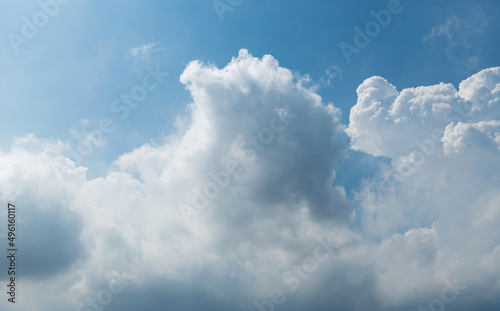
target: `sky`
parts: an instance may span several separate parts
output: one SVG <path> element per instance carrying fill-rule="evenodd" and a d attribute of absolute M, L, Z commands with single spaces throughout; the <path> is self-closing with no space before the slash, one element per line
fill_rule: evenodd
<path fill-rule="evenodd" d="M 500 305 L 500 71 L 499 62 L 500 0 L 454 1 L 395 0 L 367 1 L 156 0 L 136 1 L 27 0 L 2 2 L 0 36 L 0 205 L 16 205 L 16 278 L 11 286 L 7 211 L 0 215 L 0 282 L 16 293 L 14 304 L 7 292 L 0 295 L 0 310 L 42 311 L 135 310 L 496 310 Z"/>

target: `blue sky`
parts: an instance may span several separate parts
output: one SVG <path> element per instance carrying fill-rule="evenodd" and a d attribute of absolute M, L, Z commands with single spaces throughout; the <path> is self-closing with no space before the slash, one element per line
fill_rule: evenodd
<path fill-rule="evenodd" d="M 33 295 L 24 301 L 23 310 L 73 310 L 112 284 L 114 273 L 132 272 L 130 284 L 107 308 L 120 311 L 140 305 L 156 311 L 168 302 L 179 310 L 198 310 L 202 304 L 217 310 L 257 310 L 255 301 L 266 304 L 273 290 L 294 284 L 290 267 L 313 255 L 318 240 L 327 239 L 336 252 L 309 285 L 290 295 L 283 309 L 352 310 L 408 310 L 431 305 L 449 279 L 467 283 L 469 291 L 446 309 L 465 310 L 476 305 L 487 311 L 498 305 L 499 277 L 500 233 L 493 223 L 499 219 L 500 83 L 499 55 L 500 1 L 436 1 L 402 0 L 348 1 L 254 0 L 82 1 L 42 0 L 38 1 L 4 1 L 0 15 L 0 91 L 4 97 L 0 105 L 0 199 L 29 207 L 20 217 L 25 222 L 27 251 L 25 289 Z M 186 224 L 179 212 L 183 203 L 193 206 L 196 196 L 232 158 L 243 166 L 246 173 L 231 180 L 196 218 Z M 274 121 L 287 125 L 282 132 L 274 131 L 262 150 L 255 146 L 256 161 L 241 156 L 240 138 L 259 134 Z M 90 139 L 88 133 L 99 129 L 103 137 L 91 143 L 92 151 L 77 161 L 67 153 Z M 42 254 L 35 245 L 50 246 L 53 237 L 61 237 L 57 260 Z M 133 108 L 115 100 L 145 95 Z M 445 117 L 470 104 L 472 108 L 452 122 Z M 57 173 L 51 169 L 53 161 L 67 163 L 67 171 Z M 386 184 L 392 175 L 405 180 L 391 188 Z M 45 297 L 36 292 L 48 284 L 56 284 Z M 477 263 L 472 252 L 485 263 L 474 278 Z M 102 121 L 111 124 L 114 129 L 102 134 Z M 341 48 L 348 45 L 357 51 L 348 55 Z M 370 41 L 361 47 L 359 31 Z M 142 260 L 152 267 L 148 272 L 137 263 Z M 1 298 L 0 307 L 15 310 Z M 416 170 L 403 175 L 408 165 Z M 56 306 L 50 298 L 61 297 Z M 437 139 L 430 134 L 440 129 Z"/>

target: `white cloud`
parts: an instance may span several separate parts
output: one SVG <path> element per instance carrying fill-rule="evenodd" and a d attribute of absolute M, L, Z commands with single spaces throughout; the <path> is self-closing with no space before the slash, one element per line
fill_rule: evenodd
<path fill-rule="evenodd" d="M 345 198 L 345 189 L 333 186 L 336 160 L 345 153 L 348 145 L 338 134 L 343 128 L 338 123 L 340 111 L 331 105 L 325 105 L 317 94 L 303 87 L 288 69 L 279 66 L 278 61 L 268 54 L 259 60 L 243 50 L 222 69 L 196 61 L 189 63 L 180 78 L 194 100 L 187 108 L 189 117 L 178 131 L 164 142 L 146 144 L 118 158 L 106 176 L 90 180 L 85 176 L 86 168 L 78 167 L 62 156 L 65 145 L 58 141 L 40 139 L 30 136 L 16 140 L 10 153 L 0 153 L 0 197 L 4 200 L 15 200 L 24 210 L 26 236 L 37 236 L 26 244 L 36 243 L 40 246 L 32 255 L 45 270 L 26 272 L 23 279 L 24 297 L 18 310 L 72 310 L 109 286 L 114 272 L 128 272 L 134 275 L 122 293 L 115 296 L 105 310 L 164 310 L 165 305 L 177 310 L 256 310 L 252 301 L 268 299 L 273 289 L 281 289 L 286 297 L 284 304 L 277 307 L 289 310 L 323 309 L 376 310 L 404 310 L 427 306 L 431 300 L 439 296 L 446 280 L 457 279 L 468 288 L 452 306 L 458 310 L 470 308 L 479 302 L 486 307 L 498 302 L 500 264 L 499 189 L 500 178 L 497 140 L 498 83 L 500 68 L 485 70 L 462 83 L 458 92 L 449 84 L 398 90 L 383 78 L 375 77 L 366 80 L 358 89 L 358 103 L 353 109 L 348 130 L 354 149 L 390 158 L 392 167 L 409 160 L 416 149 L 414 139 L 426 140 L 434 128 L 443 128 L 433 150 L 413 175 L 390 191 L 378 178 L 371 180 L 356 195 L 363 231 L 359 233 L 349 227 L 352 215 Z M 193 195 L 215 181 L 212 173 L 225 175 L 229 181 L 190 222 L 186 222 L 178 208 L 181 203 L 192 204 Z M 313 254 L 321 239 L 329 241 L 331 254 L 314 272 L 304 273 L 312 267 L 302 264 Z M 301 285 L 295 292 L 282 280 L 283 272 L 300 268 L 307 278 L 295 275 Z M 243 171 L 233 176 L 222 174 L 232 160 L 237 162 Z M 468 101 L 472 103 L 463 116 L 456 111 Z"/>
<path fill-rule="evenodd" d="M 382 168 L 379 176 L 368 182 L 356 196 L 361 212 L 362 223 L 367 233 L 384 238 L 381 247 L 389 241 L 386 236 L 392 232 L 406 231 L 405 238 L 410 232 L 429 231 L 428 239 L 430 248 L 428 254 L 423 246 L 419 246 L 416 253 L 398 263 L 393 261 L 399 256 L 407 254 L 402 246 L 391 248 L 399 253 L 391 256 L 389 250 L 382 251 L 391 258 L 378 284 L 388 281 L 386 296 L 393 295 L 398 292 L 408 299 L 426 287 L 426 283 L 436 287 L 440 279 L 457 277 L 469 289 L 453 307 L 467 309 L 466 305 L 476 300 L 486 299 L 499 290 L 498 281 L 489 275 L 499 276 L 500 261 L 490 259 L 497 253 L 500 246 L 500 231 L 491 223 L 500 221 L 499 208 L 495 203 L 500 193 L 500 151 L 498 143 L 500 132 L 499 107 L 500 67 L 484 70 L 461 83 L 458 93 L 452 86 L 447 84 L 407 89 L 398 92 L 391 84 L 381 78 L 368 78 L 358 89 L 358 104 L 352 108 L 350 123 L 347 132 L 352 137 L 353 148 L 375 155 L 387 157 L 391 160 L 391 167 Z M 388 177 L 400 174 L 405 178 L 389 187 L 384 182 Z M 411 280 L 411 285 L 395 288 L 402 283 L 396 279 L 402 275 Z M 403 165 L 414 169 L 405 176 L 399 168 Z M 484 288 L 493 288 L 487 296 Z M 425 255 L 425 262 L 417 259 Z M 485 267 L 480 262 L 489 262 Z M 414 288 L 405 293 L 405 288 Z M 491 310 L 491 306 L 483 309 Z"/>
<path fill-rule="evenodd" d="M 214 287 L 212 283 L 202 291 L 233 292 L 251 307 L 251 297 L 264 293 L 274 284 L 281 284 L 280 267 L 290 266 L 293 259 L 308 251 L 307 247 L 328 234 L 328 227 L 349 217 L 344 188 L 332 187 L 335 161 L 347 147 L 346 142 L 336 138 L 340 111 L 331 105 L 324 105 L 318 95 L 300 86 L 288 69 L 282 68 L 271 55 L 258 59 L 243 50 L 224 68 L 220 69 L 195 61 L 189 64 L 180 78 L 194 99 L 188 108 L 191 120 L 165 143 L 157 145 L 147 144 L 120 157 L 114 164 L 115 169 L 103 178 L 87 180 L 82 169 L 74 167 L 68 159 L 60 158 L 63 144 L 30 139 L 30 144 L 58 149 L 50 158 L 44 154 L 38 167 L 45 171 L 26 177 L 39 181 L 57 177 L 50 163 L 56 160 L 69 164 L 58 178 L 73 191 L 69 192 L 54 184 L 70 210 L 83 220 L 80 231 L 80 245 L 88 256 L 73 262 L 73 268 L 60 275 L 57 281 L 67 283 L 69 290 L 63 295 L 61 304 L 74 302 L 99 290 L 106 274 L 113 270 L 127 270 L 137 275 L 137 284 L 145 284 L 152 279 L 164 282 L 191 282 L 207 272 L 213 280 L 232 277 L 239 280 L 241 288 L 226 287 L 225 280 Z M 186 222 L 178 207 L 183 203 L 192 205 L 193 195 L 212 181 L 211 173 L 220 173 L 230 161 L 236 161 L 243 173 L 231 178 L 230 185 L 222 190 L 192 222 Z M 23 205 L 31 194 L 25 190 L 26 182 L 6 179 L 16 191 L 2 194 L 4 198 L 15 199 Z M 16 167 L 6 162 L 5 178 L 17 175 Z M 25 284 L 35 285 L 27 278 Z M 37 152 L 30 157 L 42 157 Z M 261 282 L 269 284 L 262 289 Z M 217 299 L 210 294 L 209 300 Z"/>

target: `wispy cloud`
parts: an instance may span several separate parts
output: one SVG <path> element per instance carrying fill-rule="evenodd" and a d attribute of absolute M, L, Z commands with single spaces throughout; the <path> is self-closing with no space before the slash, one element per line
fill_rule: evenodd
<path fill-rule="evenodd" d="M 453 47 L 460 43 L 465 44 L 465 38 L 462 32 L 459 21 L 455 15 L 449 17 L 444 24 L 438 25 L 433 28 L 430 33 L 425 36 L 422 40 L 424 43 L 435 44 L 437 39 L 441 37 L 446 37 L 448 47 Z"/>
<path fill-rule="evenodd" d="M 131 56 L 143 58 L 147 58 L 151 53 L 155 51 L 164 50 L 163 48 L 154 48 L 159 44 L 159 40 L 155 42 L 149 43 L 143 45 L 139 47 L 131 48 L 129 52 Z"/>
<path fill-rule="evenodd" d="M 106 143 L 106 139 L 102 135 L 102 134 L 97 131 L 93 130 L 89 130 L 90 127 L 96 124 L 85 118 L 80 120 L 79 124 L 81 129 L 74 127 L 70 129 L 70 134 L 74 137 L 72 138 L 79 142 L 78 145 L 87 148 L 93 144 L 94 145 L 100 147 L 104 146 Z"/>
<path fill-rule="evenodd" d="M 431 46 L 439 47 L 443 46 L 446 54 L 451 58 L 457 60 L 468 60 L 469 64 L 476 63 L 479 59 L 480 50 L 476 48 L 472 41 L 479 35 L 484 34 L 488 25 L 488 21 L 484 10 L 480 8 L 476 8 L 470 10 L 466 16 L 457 16 L 454 14 L 448 17 L 444 23 L 433 27 L 431 31 L 422 38 L 422 42 Z"/>
<path fill-rule="evenodd" d="M 326 69 L 324 74 L 317 80 L 313 80 L 309 74 L 303 75 L 297 74 L 296 77 L 298 81 L 301 85 L 307 86 L 308 89 L 315 92 L 321 89 L 326 88 L 330 88 L 334 87 L 334 85 L 339 83 L 342 79 L 342 70 L 338 66 L 332 65 Z"/>
<path fill-rule="evenodd" d="M 342 72 L 340 68 L 336 66 L 332 65 L 334 66 L 331 66 L 326 70 L 324 75 L 320 78 L 320 85 L 324 87 L 333 87 L 334 84 L 342 80 Z"/>

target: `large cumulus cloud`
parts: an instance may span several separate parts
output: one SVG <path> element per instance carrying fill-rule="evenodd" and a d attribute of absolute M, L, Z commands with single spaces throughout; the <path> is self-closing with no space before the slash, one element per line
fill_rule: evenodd
<path fill-rule="evenodd" d="M 146 144 L 119 157 L 105 176 L 89 180 L 84 169 L 63 156 L 66 145 L 56 140 L 46 140 L 30 136 L 16 140 L 11 151 L 0 154 L 0 197 L 23 206 L 25 243 L 32 256 L 42 259 L 25 272 L 22 282 L 24 295 L 18 310 L 89 310 L 112 292 L 112 302 L 99 305 L 107 310 L 257 310 L 259 306 L 268 310 L 275 290 L 282 291 L 279 308 L 290 310 L 406 310 L 429 306 L 454 281 L 467 287 L 446 309 L 467 310 L 476 305 L 486 310 L 498 302 L 500 263 L 499 161 L 499 68 L 487 69 L 465 80 L 457 91 L 450 83 L 400 90 L 381 77 L 368 78 L 358 89 L 358 102 L 352 109 L 347 130 L 353 149 L 387 159 L 374 179 L 366 180 L 349 205 L 343 187 L 334 187 L 336 161 L 345 154 L 349 145 L 340 133 L 345 129 L 339 122 L 340 110 L 325 102 L 313 89 L 304 88 L 294 75 L 269 54 L 260 59 L 243 50 L 222 69 L 196 61 L 189 63 L 180 78 L 193 99 L 179 119 L 177 132 L 160 142 Z M 350 227 L 356 217 L 360 219 L 361 227 Z"/>
<path fill-rule="evenodd" d="M 20 193 L 14 198 L 26 208 L 26 214 L 31 215 L 51 197 L 75 218 L 74 224 L 52 212 L 47 218 L 58 220 L 61 228 L 57 235 L 72 240 L 72 247 L 66 247 L 68 265 L 58 265 L 59 269 L 73 265 L 63 273 L 45 271 L 66 287 L 59 303 L 62 309 L 72 305 L 81 309 L 89 306 L 86 298 L 92 298 L 112 280 L 113 273 L 125 272 L 133 276 L 126 289 L 131 300 L 141 301 L 141 293 L 157 288 L 151 295 L 184 309 L 208 304 L 220 309 L 231 308 L 236 300 L 243 309 L 252 307 L 252 298 L 258 298 L 282 283 L 280 268 L 289 266 L 304 254 L 312 244 L 329 233 L 328 229 L 351 218 L 343 187 L 331 187 L 335 178 L 334 163 L 349 145 L 336 134 L 343 128 L 339 125 L 340 111 L 331 104 L 325 105 L 317 94 L 303 87 L 288 69 L 281 67 L 270 54 L 258 59 L 242 49 L 238 56 L 222 69 L 196 61 L 188 64 L 180 79 L 192 96 L 193 101 L 179 120 L 177 133 L 156 144 L 147 144 L 120 157 L 105 177 L 90 179 L 85 178 L 85 168 L 75 166 L 69 159 L 62 157 L 65 146 L 60 142 L 30 138 L 30 142 L 52 151 L 41 154 L 27 147 L 20 150 L 39 162 L 25 161 L 24 166 L 38 168 L 27 176 L 15 165 L 17 148 L 13 149 L 3 169 L 4 183 L 13 189 L 2 188 L 2 197 L 12 199 L 11 193 Z M 50 249 L 51 243 L 46 230 L 37 226 L 37 234 L 43 242 L 39 249 Z M 28 189 L 39 184 L 52 188 L 49 192 L 36 189 L 36 198 Z M 29 278 L 25 282 L 34 288 L 45 285 Z M 148 302 L 150 310 L 163 309 L 163 305 Z M 42 309 L 55 301 L 45 300 L 38 304 Z M 121 308 L 121 303 L 116 302 L 106 308 Z M 28 181 L 22 182 L 14 177 L 21 175 Z M 167 296 L 163 292 L 175 292 L 176 296 Z M 201 297 L 199 302 L 192 302 L 193 296 Z"/>

